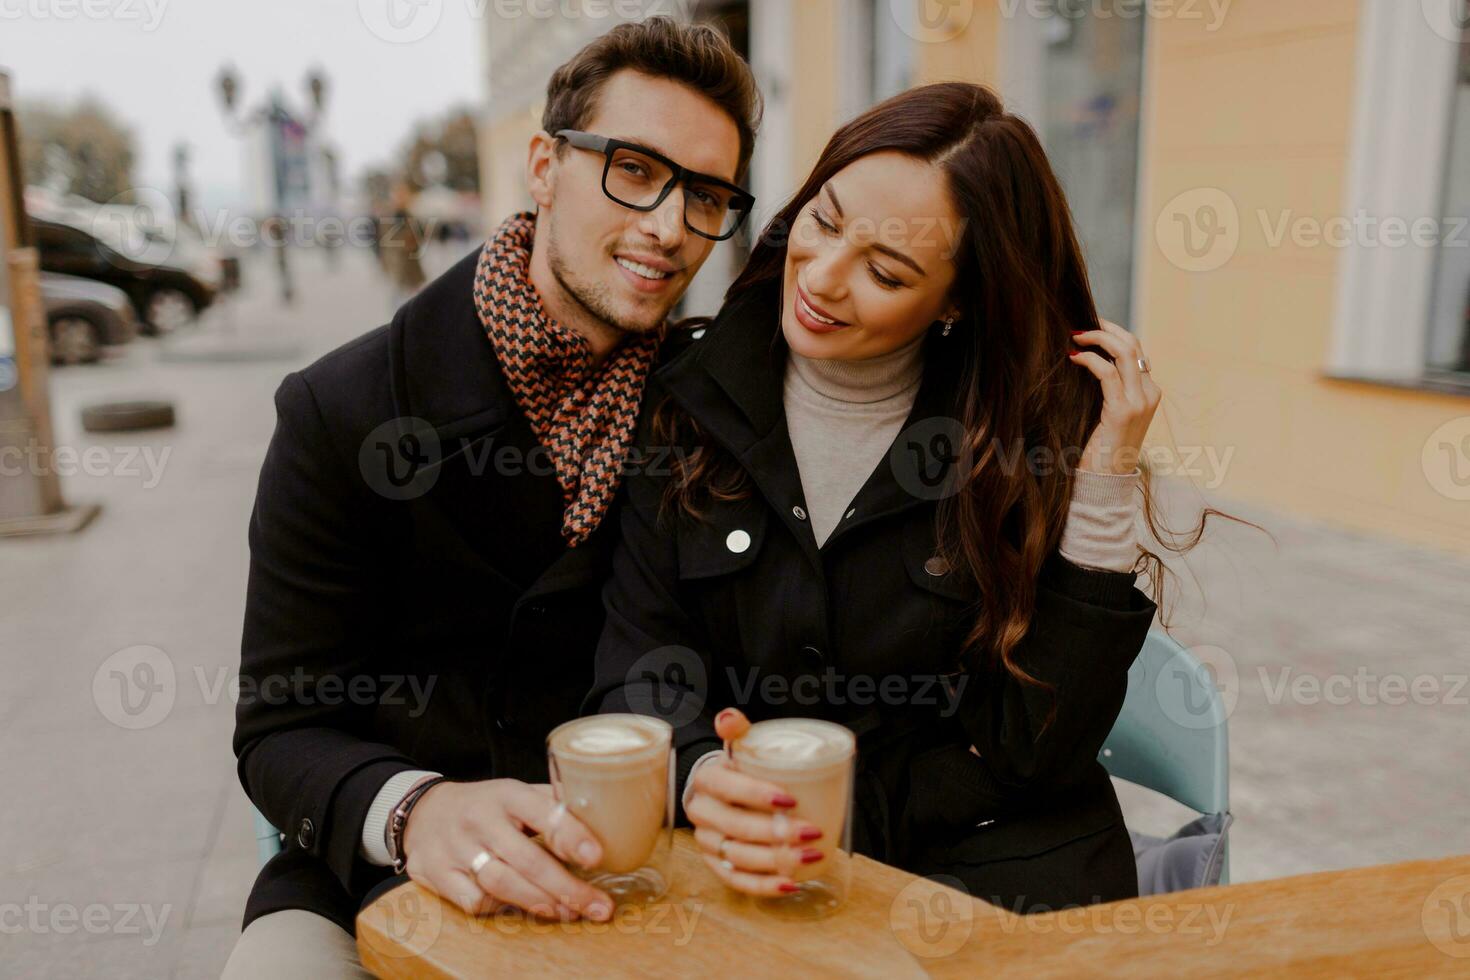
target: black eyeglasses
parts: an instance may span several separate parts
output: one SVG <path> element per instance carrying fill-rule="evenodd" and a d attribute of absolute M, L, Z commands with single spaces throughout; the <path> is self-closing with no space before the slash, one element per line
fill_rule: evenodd
<path fill-rule="evenodd" d="M 687 169 L 649 148 L 634 143 L 565 128 L 554 135 L 575 147 L 602 153 L 606 157 L 602 178 L 602 188 L 606 196 L 618 204 L 636 211 L 648 212 L 658 208 L 677 184 L 684 187 L 684 219 L 686 228 L 697 235 L 716 241 L 728 239 L 741 226 L 753 207 L 754 197 L 735 184 Z"/>

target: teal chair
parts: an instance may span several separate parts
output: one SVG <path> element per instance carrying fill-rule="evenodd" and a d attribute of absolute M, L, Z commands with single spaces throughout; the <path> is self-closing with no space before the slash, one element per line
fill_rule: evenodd
<path fill-rule="evenodd" d="M 275 827 L 256 809 L 252 807 L 253 817 L 259 864 L 262 866 L 283 849 L 284 835 Z"/>
<path fill-rule="evenodd" d="M 1117 723 L 1105 742 L 1099 758 L 1112 776 L 1157 791 L 1202 814 L 1229 814 L 1229 756 L 1226 708 L 1206 666 L 1166 634 L 1151 632 L 1129 672 L 1127 694 Z M 1229 883 L 1228 842 L 1222 865 L 1222 883 Z"/>

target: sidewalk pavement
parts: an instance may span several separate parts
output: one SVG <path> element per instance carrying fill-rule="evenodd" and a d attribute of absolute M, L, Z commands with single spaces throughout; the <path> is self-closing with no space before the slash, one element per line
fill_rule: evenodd
<path fill-rule="evenodd" d="M 158 341 L 139 340 L 103 365 L 57 370 L 50 385 L 58 445 L 105 450 L 107 473 L 67 475 L 62 484 L 69 500 L 102 502 L 102 516 L 73 537 L 0 540 L 0 673 L 0 928 L 0 976 L 217 977 L 238 932 L 243 903 L 257 869 L 248 807 L 233 770 L 230 680 L 235 676 L 247 564 L 245 531 L 260 463 L 274 425 L 271 395 L 284 374 L 387 319 L 390 293 L 366 255 L 345 254 L 336 274 L 307 253 L 298 272 L 298 301 L 285 318 L 278 316 L 267 265 L 251 264 L 248 294 L 236 301 L 235 330 L 259 329 L 263 343 L 299 347 L 291 360 L 213 362 L 165 360 Z M 1231 724 L 1235 825 L 1232 860 L 1236 880 L 1470 851 L 1470 781 L 1464 777 L 1469 689 L 1450 689 L 1470 671 L 1470 562 L 1237 507 L 1212 495 L 1209 502 L 1267 525 L 1278 541 L 1221 522 L 1184 564 L 1177 588 L 1176 638 L 1208 650 L 1236 695 Z M 100 436 L 80 431 L 79 407 L 97 399 L 167 396 L 178 406 L 178 426 L 162 432 Z M 132 716 L 119 716 L 108 659 L 140 644 L 158 649 L 145 663 L 173 668 L 173 693 Z M 1130 823 L 1150 832 L 1171 831 L 1189 814 L 1141 790 L 1124 793 Z M 1384 675 L 1435 679 L 1441 694 L 1433 703 L 1379 704 Z M 1345 705 L 1309 697 L 1312 681 L 1337 694 L 1340 676 L 1352 686 Z M 1185 492 L 1169 493 L 1180 523 L 1189 516 Z M 123 674 L 158 688 L 164 677 Z M 1353 682 L 1361 667 L 1380 679 Z"/>

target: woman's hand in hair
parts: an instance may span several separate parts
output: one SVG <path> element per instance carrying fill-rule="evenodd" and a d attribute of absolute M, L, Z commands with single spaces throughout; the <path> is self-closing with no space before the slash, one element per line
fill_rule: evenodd
<path fill-rule="evenodd" d="M 777 896 L 797 889 L 791 873 L 800 863 L 818 861 L 822 856 L 820 832 L 815 825 L 786 815 L 798 802 L 777 785 L 734 770 L 723 754 L 699 765 L 691 778 L 691 795 L 685 809 L 695 828 L 695 838 L 705 862 L 718 877 L 735 890 L 757 896 Z M 725 709 L 716 719 L 716 732 L 727 741 L 744 734 L 750 723 L 737 709 Z"/>
<path fill-rule="evenodd" d="M 1145 357 L 1141 344 L 1133 334 L 1114 323 L 1101 320 L 1102 330 L 1074 331 L 1073 341 L 1080 346 L 1097 350 L 1071 351 L 1071 360 L 1089 370 L 1100 382 L 1104 398 L 1100 421 L 1089 439 L 1078 464 L 1079 468 L 1099 473 L 1128 474 L 1136 470 L 1145 437 L 1162 394 L 1149 373 L 1139 369 L 1138 360 Z"/>

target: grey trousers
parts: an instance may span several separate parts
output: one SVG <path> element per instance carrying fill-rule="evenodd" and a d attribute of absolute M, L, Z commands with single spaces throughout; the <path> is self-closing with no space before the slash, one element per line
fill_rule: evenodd
<path fill-rule="evenodd" d="M 255 920 L 242 932 L 221 975 L 221 980 L 310 980 L 367 979 L 371 975 L 361 966 L 353 937 L 329 919 L 306 910 L 292 909 L 267 914 Z"/>

